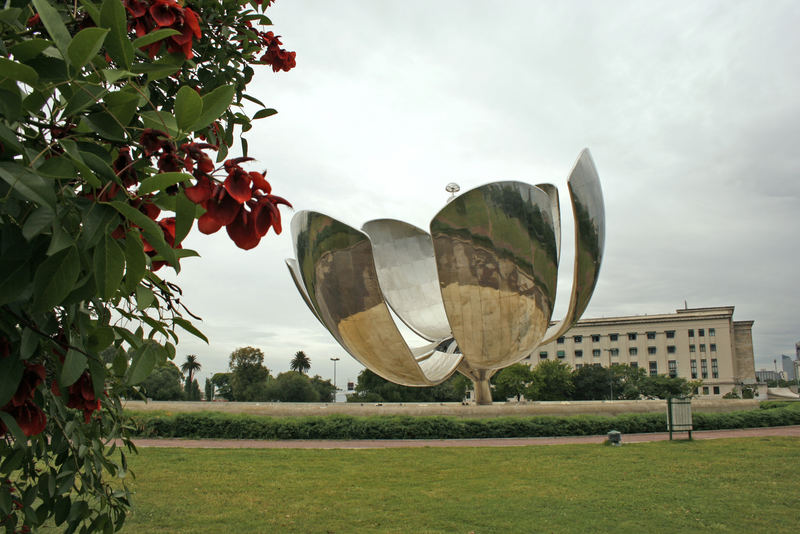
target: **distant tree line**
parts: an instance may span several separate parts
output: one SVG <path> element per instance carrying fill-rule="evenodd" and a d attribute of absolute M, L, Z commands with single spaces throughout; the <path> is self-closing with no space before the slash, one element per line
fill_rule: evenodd
<path fill-rule="evenodd" d="M 573 400 L 613 400 L 651 398 L 665 398 L 669 396 L 690 396 L 700 384 L 700 380 L 691 382 L 683 378 L 664 375 L 649 376 L 644 369 L 623 365 L 613 365 L 609 368 L 591 365 L 575 369 L 564 363 L 556 360 L 547 360 L 533 368 L 523 363 L 517 363 L 498 372 L 491 378 L 493 401 L 504 401 L 510 398 L 546 401 Z M 359 374 L 354 394 L 348 396 L 348 402 L 457 402 L 463 399 L 472 382 L 458 372 L 442 384 L 432 387 L 407 387 L 392 383 L 366 369 Z"/>

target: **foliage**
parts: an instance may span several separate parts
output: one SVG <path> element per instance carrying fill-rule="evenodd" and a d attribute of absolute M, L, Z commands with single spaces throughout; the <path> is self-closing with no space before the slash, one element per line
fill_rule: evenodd
<path fill-rule="evenodd" d="M 461 401 L 464 397 L 463 393 L 459 394 L 455 387 L 458 382 L 455 375 L 441 384 L 431 387 L 411 387 L 398 385 L 383 378 L 368 369 L 364 369 L 358 377 L 355 389 L 355 393 L 347 396 L 347 402 L 452 402 Z"/>
<path fill-rule="evenodd" d="M 317 392 L 319 402 L 331 402 L 335 401 L 336 388 L 328 378 L 328 380 L 324 379 L 318 375 L 316 375 L 310 379 L 311 384 Z"/>
<path fill-rule="evenodd" d="M 742 399 L 751 399 L 755 398 L 757 391 L 757 387 L 749 385 L 742 385 L 741 387 Z"/>
<path fill-rule="evenodd" d="M 565 400 L 570 399 L 574 390 L 574 386 L 572 382 L 570 367 L 566 364 L 557 360 L 547 360 L 542 362 L 533 369 L 531 383 L 525 392 L 525 397 L 532 400 L 546 401 Z"/>
<path fill-rule="evenodd" d="M 516 363 L 501 370 L 493 377 L 495 386 L 495 390 L 500 398 L 504 400 L 515 396 L 518 401 L 524 393 L 527 387 L 533 379 L 533 372 L 528 364 L 520 363 Z"/>
<path fill-rule="evenodd" d="M 680 377 L 671 377 L 664 375 L 657 375 L 655 376 L 649 376 L 640 383 L 640 394 L 646 398 L 658 398 L 665 399 L 669 397 L 682 397 L 691 396 L 695 388 L 685 379 Z"/>
<path fill-rule="evenodd" d="M 268 382 L 267 392 L 267 400 L 271 400 L 283 402 L 317 402 L 319 399 L 319 394 L 309 378 L 305 375 L 296 371 L 287 371 L 278 375 L 275 379 Z"/>
<path fill-rule="evenodd" d="M 211 377 L 210 381 L 215 390 L 214 396 L 218 396 L 227 400 L 232 401 L 233 399 L 233 394 L 230 381 L 232 373 L 216 373 Z"/>
<path fill-rule="evenodd" d="M 293 371 L 297 371 L 304 374 L 307 373 L 311 366 L 310 359 L 303 351 L 298 351 L 293 358 L 290 364 L 290 369 Z"/>
<path fill-rule="evenodd" d="M 215 388 L 213 383 L 210 379 L 206 378 L 204 385 L 204 390 L 205 400 L 210 402 L 214 400 L 215 394 Z"/>
<path fill-rule="evenodd" d="M 163 401 L 175 401 L 185 399 L 185 393 L 181 382 L 182 376 L 181 372 L 173 362 L 170 361 L 157 368 L 142 382 L 141 386 L 142 394 L 149 399 Z"/>
<path fill-rule="evenodd" d="M 186 360 L 180 367 L 181 372 L 187 375 L 187 379 L 188 383 L 191 383 L 194 377 L 195 372 L 199 371 L 202 367 L 198 360 L 196 355 L 187 355 Z"/>
<path fill-rule="evenodd" d="M 230 383 L 233 400 L 238 401 L 248 401 L 263 400 L 267 380 L 270 375 L 268 369 L 263 365 L 264 355 L 260 349 L 248 346 L 236 349 L 230 356 L 229 367 L 231 372 Z"/>
<path fill-rule="evenodd" d="M 181 245 L 197 219 L 200 232 L 212 233 L 224 227 L 235 244 L 244 250 L 254 247 L 270 228 L 281 232 L 279 204 L 289 204 L 272 193 L 263 173 L 244 170 L 247 157 L 226 159 L 237 129 L 247 132 L 252 121 L 275 113 L 245 91 L 255 71 L 249 64 L 260 63 L 285 72 L 295 65 L 294 53 L 285 51 L 275 34 L 260 29 L 271 22 L 262 12 L 270 3 L 223 0 L 100 0 L 8 0 L 0 10 L 0 377 L 0 436 L 0 521 L 7 531 L 35 529 L 47 521 L 69 532 L 111 532 L 122 527 L 131 498 L 126 484 L 127 454 L 133 450 L 119 396 L 145 380 L 154 369 L 173 359 L 182 331 L 205 338 L 190 321 L 179 287 L 156 274 L 165 265 L 179 272 L 181 258 L 197 255 Z M 241 110 L 246 100 L 262 107 L 250 117 Z M 120 438 L 122 447 L 104 447 Z"/>
<path fill-rule="evenodd" d="M 190 382 L 188 377 L 187 377 L 184 384 L 184 389 L 187 402 L 188 401 L 201 401 L 201 395 L 199 385 L 197 380 L 195 379 Z"/>
<path fill-rule="evenodd" d="M 132 415 L 141 437 L 237 439 L 447 439 L 602 435 L 613 429 L 625 433 L 665 432 L 666 428 L 666 410 L 657 413 L 629 414 L 614 416 L 564 416 L 502 417 L 477 419 L 436 416 L 375 416 L 365 417 L 338 415 L 311 417 L 275 417 L 251 415 L 235 415 L 216 412 L 195 412 L 172 414 L 141 412 Z M 792 405 L 763 409 L 721 413 L 693 412 L 695 430 L 781 426 L 800 424 L 800 402 Z"/>
<path fill-rule="evenodd" d="M 622 394 L 623 385 L 622 376 L 614 371 L 614 369 L 600 366 L 590 365 L 584 365 L 582 368 L 574 370 L 572 378 L 575 389 L 573 398 L 577 400 L 595 400 L 617 398 L 617 395 Z"/>

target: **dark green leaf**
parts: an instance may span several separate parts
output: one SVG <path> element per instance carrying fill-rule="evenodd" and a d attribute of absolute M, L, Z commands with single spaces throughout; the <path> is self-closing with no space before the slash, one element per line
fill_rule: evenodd
<path fill-rule="evenodd" d="M 180 130 L 185 131 L 196 121 L 203 108 L 203 101 L 197 92 L 189 86 L 182 86 L 178 91 L 175 98 L 174 111 L 177 125 Z"/>
<path fill-rule="evenodd" d="M 77 381 L 86 368 L 87 363 L 87 359 L 85 355 L 73 349 L 68 349 L 61 373 L 60 385 L 64 387 L 68 387 Z"/>
<path fill-rule="evenodd" d="M 139 113 L 145 127 L 165 131 L 172 137 L 177 137 L 178 133 L 177 123 L 174 116 L 168 113 L 151 111 Z"/>
<path fill-rule="evenodd" d="M 68 157 L 60 156 L 52 157 L 44 161 L 36 170 L 37 173 L 47 178 L 58 179 L 74 179 L 76 174 L 75 167 Z"/>
<path fill-rule="evenodd" d="M 115 338 L 113 328 L 100 326 L 91 331 L 88 336 L 88 342 L 87 346 L 90 351 L 99 353 L 113 342 Z"/>
<path fill-rule="evenodd" d="M 11 91 L 0 87 L 0 116 L 5 117 L 9 123 L 17 122 L 16 121 L 23 117 L 22 102 L 22 96 L 18 89 Z"/>
<path fill-rule="evenodd" d="M 80 272 L 80 263 L 77 249 L 73 246 L 66 249 L 45 259 L 37 269 L 34 278 L 34 296 L 32 308 L 35 312 L 44 312 L 61 303 L 74 287 Z"/>
<path fill-rule="evenodd" d="M 110 30 L 110 32 L 105 39 L 105 46 L 108 53 L 120 66 L 126 69 L 130 69 L 134 54 L 134 50 L 127 34 L 127 16 L 126 11 L 120 0 L 103 0 L 100 12 L 100 16 L 101 26 Z"/>
<path fill-rule="evenodd" d="M 64 114 L 67 116 L 72 116 L 82 111 L 86 108 L 100 101 L 107 93 L 107 89 L 101 86 L 85 82 L 72 82 L 68 88 L 62 86 L 60 89 L 64 97 L 68 99 Z"/>
<path fill-rule="evenodd" d="M 20 360 L 14 357 L 10 357 L 0 358 L 0 376 L 4 377 L 0 381 L 0 406 L 7 404 L 16 392 L 24 371 L 24 367 Z"/>
<path fill-rule="evenodd" d="M 5 424 L 6 428 L 10 431 L 14 438 L 17 443 L 23 444 L 27 442 L 27 438 L 22 431 L 14 418 L 8 413 L 4 411 L 0 411 L 0 420 Z"/>
<path fill-rule="evenodd" d="M 32 68 L 27 65 L 20 63 L 1 57 L 0 58 L 0 81 L 4 78 L 20 81 L 29 85 L 34 86 L 38 80 L 38 73 Z"/>
<path fill-rule="evenodd" d="M 70 139 L 61 139 L 59 142 L 73 163 L 83 179 L 93 188 L 100 188 L 102 184 L 101 183 L 92 171 L 86 164 L 81 156 L 76 143 Z"/>
<path fill-rule="evenodd" d="M 144 235 L 147 240 L 160 255 L 164 257 L 167 262 L 174 267 L 177 272 L 179 268 L 178 260 L 173 249 L 167 244 L 164 238 L 163 232 L 159 226 L 152 220 L 137 209 L 123 202 L 117 201 L 108 203 L 118 211 L 126 218 L 141 228 Z"/>
<path fill-rule="evenodd" d="M 146 261 L 141 240 L 135 231 L 129 231 L 126 236 L 125 243 L 126 272 L 125 275 L 125 290 L 128 295 L 135 290 L 145 273 L 146 265 Z"/>
<path fill-rule="evenodd" d="M 235 86 L 222 86 L 217 88 L 210 93 L 202 97 L 203 105 L 202 111 L 199 117 L 191 127 L 191 131 L 199 130 L 207 126 L 216 120 L 229 108 L 235 93 Z"/>
<path fill-rule="evenodd" d="M 88 63 L 99 51 L 109 31 L 109 29 L 93 27 L 83 29 L 73 37 L 68 47 L 68 57 L 71 64 L 74 68 L 79 69 Z"/>
<path fill-rule="evenodd" d="M 121 79 L 131 77 L 136 75 L 129 71 L 121 69 L 103 69 L 101 72 L 106 80 L 110 83 L 114 83 Z"/>
<path fill-rule="evenodd" d="M 191 230 L 195 218 L 197 205 L 186 197 L 185 193 L 181 192 L 175 196 L 176 204 L 175 215 L 175 246 L 179 245 Z"/>
<path fill-rule="evenodd" d="M 100 15 L 100 10 L 94 3 L 89 0 L 80 0 L 80 4 L 85 8 L 87 12 L 90 16 L 95 25 L 99 25 L 101 20 Z"/>
<path fill-rule="evenodd" d="M 104 390 L 106 372 L 104 364 L 96 358 L 91 358 L 88 362 L 89 369 L 93 387 L 94 393 L 96 397 L 101 396 Z"/>
<path fill-rule="evenodd" d="M 149 307 L 155 300 L 155 296 L 152 290 L 144 286 L 140 285 L 136 287 L 135 293 L 137 302 L 137 310 L 143 310 Z"/>
<path fill-rule="evenodd" d="M 24 62 L 37 56 L 48 47 L 53 45 L 52 41 L 38 38 L 33 38 L 19 42 L 10 48 L 10 49 L 16 60 Z"/>
<path fill-rule="evenodd" d="M 22 11 L 20 8 L 11 7 L 7 1 L 4 8 L 0 12 L 0 22 L 4 23 L 10 26 L 15 26 L 18 24 L 18 20 Z"/>
<path fill-rule="evenodd" d="M 40 335 L 30 328 L 24 328 L 21 338 L 20 353 L 21 359 L 26 360 L 33 356 L 37 349 L 40 338 Z"/>
<path fill-rule="evenodd" d="M 155 342 L 151 340 L 147 340 L 140 348 L 132 351 L 132 361 L 128 373 L 126 383 L 129 385 L 136 385 L 145 379 L 152 371 L 163 350 L 163 348 Z"/>
<path fill-rule="evenodd" d="M 153 192 L 163 190 L 170 186 L 184 182 L 192 178 L 192 175 L 186 173 L 176 172 L 169 172 L 167 173 L 160 173 L 153 176 L 142 181 L 138 190 L 138 195 L 144 195 Z"/>
<path fill-rule="evenodd" d="M 128 367 L 128 360 L 127 355 L 122 348 L 117 348 L 113 361 L 112 368 L 115 375 L 120 377 L 124 375 Z"/>
<path fill-rule="evenodd" d="M 108 140 L 122 142 L 128 142 L 123 128 L 113 116 L 106 112 L 93 113 L 84 117 L 81 122 L 85 122 L 91 130 L 96 132 Z"/>
<path fill-rule="evenodd" d="M 134 40 L 133 45 L 134 48 L 142 48 L 156 42 L 164 39 L 173 35 L 180 35 L 180 32 L 171 28 L 163 28 L 161 29 L 155 30 L 145 35 Z"/>
<path fill-rule="evenodd" d="M 51 256 L 56 253 L 74 244 L 75 240 L 67 231 L 65 231 L 60 220 L 56 219 L 53 223 L 52 230 L 52 236 L 46 254 L 47 256 Z"/>
<path fill-rule="evenodd" d="M 22 234 L 28 242 L 29 241 L 42 232 L 46 228 L 52 224 L 54 217 L 53 211 L 49 208 L 44 206 L 40 206 L 33 211 L 25 221 L 22 230 Z"/>
<path fill-rule="evenodd" d="M 4 125 L 0 122 L 0 155 L 4 155 L 19 154 L 23 152 L 23 147 L 18 141 L 16 135 Z"/>
<path fill-rule="evenodd" d="M 130 88 L 108 94 L 104 99 L 108 109 L 109 113 L 116 117 L 119 122 L 124 125 L 128 125 L 136 113 L 139 103 L 140 95 Z"/>
<path fill-rule="evenodd" d="M 254 114 L 253 119 L 254 120 L 255 120 L 268 117 L 277 114 L 277 110 L 270 108 L 266 108 L 258 111 Z"/>
<path fill-rule="evenodd" d="M 2 179 L 26 199 L 34 202 L 40 205 L 48 206 L 52 209 L 55 204 L 55 194 L 50 184 L 41 177 L 15 162 L 0 162 L 0 179 Z"/>
<path fill-rule="evenodd" d="M 115 228 L 120 222 L 119 215 L 116 211 L 108 206 L 92 203 L 85 209 L 82 221 L 83 229 L 80 240 L 82 247 L 86 249 L 93 247 L 108 233 Z M 114 227 L 109 228 L 110 224 Z"/>
<path fill-rule="evenodd" d="M 207 343 L 209 343 L 207 337 L 190 322 L 188 320 L 178 317 L 173 317 L 173 323 L 176 324 L 188 332 L 192 334 L 201 339 Z"/>
<path fill-rule="evenodd" d="M 96 154 L 83 150 L 83 145 L 81 148 L 80 155 L 85 162 L 98 177 L 107 183 L 112 182 L 118 182 L 118 178 L 109 164 Z"/>
<path fill-rule="evenodd" d="M 116 240 L 107 234 L 100 241 L 95 248 L 94 255 L 94 274 L 96 282 L 96 286 L 99 296 L 104 299 L 111 299 L 116 294 L 120 287 L 124 271 L 124 262 L 125 258 L 124 254 Z"/>
<path fill-rule="evenodd" d="M 71 37 L 63 21 L 59 12 L 46 0 L 32 0 L 33 5 L 40 16 L 40 20 L 62 54 L 65 59 L 68 56 L 67 51 Z"/>
<path fill-rule="evenodd" d="M 30 259 L 31 247 L 24 239 L 17 226 L 11 225 L 4 225 L 0 239 L 0 243 L 4 249 L 0 255 L 0 306 L 9 303 L 23 297 L 28 288 L 31 277 Z"/>
<path fill-rule="evenodd" d="M 250 95 L 244 93 L 240 96 L 242 96 L 242 98 L 248 100 L 261 106 L 262 107 L 266 107 L 266 105 L 260 100 Z"/>

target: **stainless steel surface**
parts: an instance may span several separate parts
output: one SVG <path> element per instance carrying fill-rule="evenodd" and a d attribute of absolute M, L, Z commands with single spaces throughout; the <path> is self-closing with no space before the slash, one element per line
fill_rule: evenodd
<path fill-rule="evenodd" d="M 548 329 L 541 344 L 547 343 L 567 332 L 580 318 L 588 305 L 598 280 L 604 248 L 605 236 L 605 212 L 601 186 L 596 168 L 588 149 L 584 149 L 579 156 L 568 178 L 568 183 L 575 222 L 575 252 L 573 281 L 569 305 L 566 315 L 561 321 Z"/>
<path fill-rule="evenodd" d="M 366 234 L 330 217 L 310 211 L 300 211 L 292 219 L 292 230 L 300 282 L 305 289 L 311 307 L 324 325 L 345 350 L 367 367 L 387 379 L 400 384 L 417 386 L 434 385 L 444 380 L 453 373 L 461 358 L 461 354 L 450 354 L 436 350 L 437 342 L 418 350 L 411 350 L 394 323 L 380 289 L 370 241 Z M 417 362 L 417 357 L 428 363 Z"/>
<path fill-rule="evenodd" d="M 582 151 L 567 181 L 575 220 L 576 255 L 569 307 L 564 319 L 548 329 L 555 299 L 560 249 L 560 214 L 558 190 L 552 184 L 531 185 L 513 181 L 489 183 L 451 199 L 430 222 L 431 234 L 398 220 L 380 219 L 364 224 L 364 233 L 328 216 L 308 211 L 297 212 L 291 223 L 297 261 L 288 258 L 287 265 L 306 304 L 345 350 L 372 371 L 396 383 L 415 386 L 436 385 L 457 370 L 473 380 L 478 404 L 491 403 L 488 379 L 498 370 L 528 356 L 537 346 L 563 334 L 582 316 L 596 285 L 604 248 L 605 222 L 602 194 L 597 173 L 588 150 Z M 409 328 L 432 343 L 414 348 L 409 347 L 393 320 L 389 307 Z"/>
<path fill-rule="evenodd" d="M 519 182 L 496 182 L 479 187 L 462 194 L 445 206 L 431 221 L 431 231 L 443 302 L 454 337 L 470 368 L 481 370 L 493 370 L 515 363 L 535 349 L 544 334 L 550 320 L 556 293 L 557 271 L 557 253 L 550 196 L 537 187 Z"/>
<path fill-rule="evenodd" d="M 432 341 L 440 341 L 452 336 L 441 298 L 431 236 L 419 228 L 401 221 L 390 219 L 380 219 L 366 222 L 361 229 L 368 235 L 373 247 L 374 260 L 381 290 L 387 302 L 399 318 L 411 329 L 423 338 Z"/>

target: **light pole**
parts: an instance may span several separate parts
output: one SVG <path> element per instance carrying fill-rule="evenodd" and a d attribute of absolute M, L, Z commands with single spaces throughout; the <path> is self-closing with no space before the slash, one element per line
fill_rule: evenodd
<path fill-rule="evenodd" d="M 334 370 L 333 368 L 334 386 L 335 390 L 334 393 L 334 397 L 333 402 L 336 402 L 336 393 L 338 390 L 336 386 L 336 362 L 340 360 L 340 358 L 336 357 L 332 357 L 329 359 L 333 362 Z"/>

